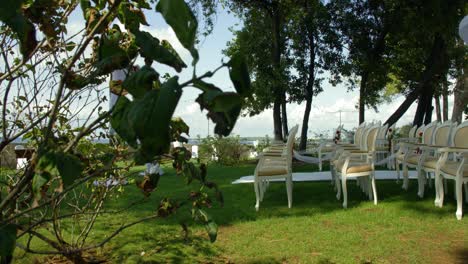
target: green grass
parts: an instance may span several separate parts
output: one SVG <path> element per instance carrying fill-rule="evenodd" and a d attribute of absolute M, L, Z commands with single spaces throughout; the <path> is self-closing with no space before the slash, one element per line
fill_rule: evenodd
<path fill-rule="evenodd" d="M 379 204 L 375 207 L 353 183 L 349 184 L 349 204 L 346 210 L 341 207 L 341 202 L 336 200 L 333 188 L 329 182 L 299 182 L 294 184 L 293 209 L 288 209 L 284 183 L 272 183 L 267 191 L 258 213 L 254 210 L 255 196 L 252 184 L 230 184 L 234 179 L 254 173 L 254 163 L 233 167 L 209 165 L 209 178 L 220 185 L 225 199 L 225 207 L 214 206 L 209 212 L 220 226 L 218 240 L 211 244 L 202 226 L 191 225 L 189 239 L 185 240 L 179 223 L 189 216 L 183 209 L 173 217 L 146 222 L 125 230 L 100 251 L 113 263 L 254 263 L 458 263 L 468 263 L 468 215 L 459 222 L 455 217 L 455 204 L 452 185 L 443 208 L 436 208 L 433 204 L 434 196 L 433 189 L 427 189 L 427 198 L 419 199 L 416 194 L 417 182 L 412 180 L 408 191 L 404 191 L 395 181 L 377 181 Z M 183 180 L 177 177 L 171 167 L 165 167 L 166 174 L 162 177 L 157 191 L 151 195 L 148 202 L 125 213 L 100 216 L 92 236 L 95 241 L 99 241 L 122 224 L 152 213 L 160 200 L 167 196 L 182 200 L 193 187 L 186 186 Z M 128 185 L 118 199 L 111 199 L 106 205 L 107 209 L 122 207 L 143 197 L 135 185 Z M 15 262 L 26 263 L 43 258 L 29 255 L 17 250 Z M 295 171 L 317 171 L 316 166 L 294 165 Z"/>

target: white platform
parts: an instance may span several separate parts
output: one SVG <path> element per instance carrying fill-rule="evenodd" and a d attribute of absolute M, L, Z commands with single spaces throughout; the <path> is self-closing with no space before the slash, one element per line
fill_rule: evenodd
<path fill-rule="evenodd" d="M 308 181 L 324 181 L 331 180 L 331 175 L 329 171 L 324 172 L 309 172 L 293 173 L 293 181 L 297 182 Z M 375 176 L 377 180 L 386 180 L 397 179 L 396 171 L 377 171 Z M 252 175 L 250 176 L 245 176 L 238 179 L 232 182 L 232 184 L 249 183 L 254 183 L 254 176 Z M 409 171 L 409 179 L 417 179 L 416 171 Z M 273 181 L 285 181 L 282 179 L 274 179 Z M 400 172 L 400 179 L 402 179 L 402 172 Z"/>

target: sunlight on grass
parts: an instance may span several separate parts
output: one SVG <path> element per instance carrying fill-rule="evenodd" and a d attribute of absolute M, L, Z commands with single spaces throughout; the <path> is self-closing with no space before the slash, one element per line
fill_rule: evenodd
<path fill-rule="evenodd" d="M 231 182 L 239 177 L 252 174 L 255 165 L 249 164 L 235 167 L 209 166 L 209 177 L 220 185 L 225 198 L 225 207 L 215 205 L 209 212 L 220 226 L 217 242 L 211 244 L 203 227 L 194 224 L 190 225 L 190 234 L 186 239 L 179 224 L 190 219 L 189 213 L 182 209 L 173 217 L 146 222 L 124 231 L 101 250 L 114 263 L 189 263 L 197 262 L 270 263 L 450 263 L 466 261 L 468 246 L 468 224 L 466 216 L 461 222 L 454 217 L 455 205 L 453 194 L 448 193 L 446 205 L 442 208 L 433 207 L 434 191 L 429 188 L 427 198 L 419 199 L 416 194 L 417 182 L 412 180 L 409 191 L 403 191 L 395 181 L 377 181 L 379 204 L 375 207 L 352 182 L 349 188 L 349 208 L 345 210 L 336 199 L 330 182 L 299 182 L 294 184 L 293 209 L 288 209 L 284 183 L 272 183 L 258 213 L 254 208 L 255 197 L 252 184 L 242 184 L 232 185 Z M 125 213 L 100 216 L 92 235 L 95 241 L 99 241 L 122 224 L 143 215 L 149 215 L 163 197 L 184 199 L 192 187 L 186 185 L 182 179 L 178 178 L 170 166 L 164 166 L 166 174 L 162 177 L 157 191 L 150 196 L 145 204 L 139 205 Z M 112 199 L 105 206 L 109 209 L 122 207 L 143 197 L 142 193 L 133 185 L 128 185 L 118 199 Z M 315 166 L 294 165 L 296 171 L 315 171 Z M 18 249 L 18 260 L 30 260 L 37 257 L 26 256 Z M 133 171 L 143 170 L 142 166 Z"/>

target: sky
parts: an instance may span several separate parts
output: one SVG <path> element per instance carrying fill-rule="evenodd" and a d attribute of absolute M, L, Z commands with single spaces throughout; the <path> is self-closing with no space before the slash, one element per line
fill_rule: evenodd
<path fill-rule="evenodd" d="M 358 124 L 358 113 L 355 107 L 358 101 L 358 91 L 348 91 L 344 85 L 333 86 L 324 80 L 323 92 L 314 97 L 309 122 L 309 132 L 311 136 L 321 134 L 332 136 L 334 130 L 340 123 L 340 109 L 341 111 L 341 121 L 346 129 L 356 128 Z M 200 55 L 200 60 L 197 65 L 196 71 L 198 75 L 214 69 L 220 65 L 222 60 L 229 61 L 221 52 L 226 48 L 226 43 L 234 38 L 230 28 L 240 28 L 242 22 L 232 14 L 228 14 L 225 10 L 219 9 L 212 34 L 202 39 L 197 47 Z M 201 112 L 199 105 L 195 101 L 199 91 L 194 88 L 186 88 L 174 115 L 183 118 L 190 127 L 190 137 L 213 135 L 214 124 L 206 119 L 206 112 Z M 273 121 L 271 108 L 254 117 L 240 117 L 237 122 L 232 134 L 239 135 L 243 137 L 261 137 L 273 135 Z M 182 47 L 174 32 L 154 10 L 144 12 L 150 25 L 141 27 L 157 38 L 168 40 L 180 55 L 187 65 L 191 65 L 192 60 L 189 52 Z M 404 97 L 400 96 L 394 98 L 391 102 L 380 105 L 377 113 L 372 109 L 366 109 L 366 121 L 385 121 L 403 101 Z M 212 78 L 206 80 L 226 91 L 234 91 L 227 69 L 221 69 Z M 287 109 L 289 126 L 291 127 L 297 124 L 302 125 L 302 121 L 305 105 L 288 104 Z M 71 15 L 69 26 L 69 34 L 83 27 L 81 9 Z M 403 117 L 398 121 L 397 126 L 405 125 L 412 122 L 417 104 L 413 104 Z M 191 78 L 193 67 L 188 67 L 181 72 L 179 81 L 183 82 Z M 176 72 L 164 65 L 154 63 L 153 67 L 160 73 L 166 73 L 175 74 Z M 452 95 L 449 99 L 449 113 L 450 115 L 453 103 Z M 136 64 L 143 65 L 143 61 L 139 59 Z"/>

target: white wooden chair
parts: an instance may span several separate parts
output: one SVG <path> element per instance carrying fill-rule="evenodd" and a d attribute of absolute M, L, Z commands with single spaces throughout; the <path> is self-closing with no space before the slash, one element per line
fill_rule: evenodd
<path fill-rule="evenodd" d="M 424 197 L 425 186 L 428 182 L 430 187 L 432 187 L 431 174 L 435 173 L 437 162 L 439 157 L 437 149 L 449 146 L 449 142 L 451 138 L 451 134 L 454 127 L 456 127 L 456 123 L 450 122 L 452 121 L 448 121 L 438 125 L 434 131 L 432 141 L 430 145 L 422 146 L 420 148 L 422 152 L 417 161 L 415 157 L 408 159 L 408 163 L 414 165 L 414 161 L 417 163 L 416 170 L 417 168 L 418 182 L 418 196 L 422 198 Z"/>
<path fill-rule="evenodd" d="M 364 149 L 358 150 L 345 150 L 340 157 L 337 167 L 336 175 L 337 199 L 341 199 L 341 191 L 343 194 L 343 207 L 347 209 L 347 179 L 356 177 L 361 188 L 368 196 L 370 200 L 374 199 L 374 204 L 377 204 L 377 193 L 375 183 L 375 170 L 374 166 L 375 156 L 375 143 L 379 128 L 379 126 L 374 126 L 366 130 L 365 135 L 365 139 Z M 364 155 L 366 155 L 366 161 L 358 163 L 353 162 L 352 158 L 360 158 Z M 341 179 L 341 185 L 338 183 Z"/>
<path fill-rule="evenodd" d="M 329 155 L 334 152 L 336 148 L 336 144 L 333 139 L 329 140 L 324 140 L 322 141 L 317 149 L 317 153 L 319 161 L 319 171 L 322 171 L 323 158 L 327 155 Z M 343 125 L 339 125 L 335 131 L 335 135 L 336 133 L 336 131 L 340 131 L 340 134 L 343 128 Z"/>
<path fill-rule="evenodd" d="M 286 145 L 282 150 L 280 155 L 275 154 L 273 155 L 265 155 L 261 156 L 254 172 L 254 188 L 256 196 L 256 202 L 255 207 L 258 212 L 261 200 L 263 200 L 264 194 L 269 185 L 269 181 L 275 179 L 284 179 L 286 183 L 286 187 L 288 200 L 288 207 L 291 208 L 292 204 L 292 187 L 293 183 L 292 178 L 292 160 L 295 137 L 299 127 L 296 125 L 290 130 Z"/>
<path fill-rule="evenodd" d="M 433 133 L 438 123 L 439 122 L 435 121 L 425 126 L 417 129 L 416 136 L 417 139 L 421 133 L 422 135 L 422 143 L 414 142 L 400 142 L 400 153 L 396 156 L 397 174 L 398 179 L 400 171 L 399 168 L 399 164 L 403 165 L 402 166 L 403 174 L 403 183 L 402 188 L 407 190 L 409 186 L 408 168 L 417 168 L 419 158 L 421 154 L 419 149 L 423 146 L 432 144 L 432 139 Z"/>
<path fill-rule="evenodd" d="M 468 203 L 468 121 L 465 121 L 456 128 L 451 139 L 451 147 L 442 148 L 438 150 L 441 154 L 436 166 L 435 175 L 435 186 L 436 192 L 435 205 L 439 207 L 443 207 L 444 195 L 444 191 L 442 179 L 449 179 L 455 181 L 455 187 L 457 206 L 456 216 L 458 220 L 461 220 L 463 215 L 462 211 L 463 203 L 462 185 L 465 185 L 465 190 L 466 198 L 465 202 Z M 450 155 L 452 156 L 452 160 L 448 160 Z"/>
<path fill-rule="evenodd" d="M 416 142 L 416 140 L 415 135 L 418 128 L 416 125 L 409 130 L 408 137 L 404 137 L 392 139 L 391 144 L 391 155 L 399 155 L 401 154 L 399 150 L 399 143 L 404 142 Z M 393 169 L 397 169 L 397 160 L 395 157 L 392 161 Z M 399 182 L 399 180 L 400 176 L 398 172 L 397 178 L 397 182 Z"/>
<path fill-rule="evenodd" d="M 363 143 L 363 139 L 365 135 L 366 130 L 368 127 L 366 123 L 362 123 L 357 129 L 354 135 L 354 142 L 351 144 L 339 144 L 335 147 L 335 151 L 334 151 L 330 160 L 330 169 L 332 180 L 331 178 L 332 184 L 336 183 L 336 175 L 337 165 L 339 165 L 339 158 L 344 151 L 349 150 L 358 150 L 363 149 L 364 144 Z M 361 162 L 365 160 L 365 157 L 353 157 L 352 162 L 356 161 Z M 335 184 L 335 189 L 337 186 Z"/>

